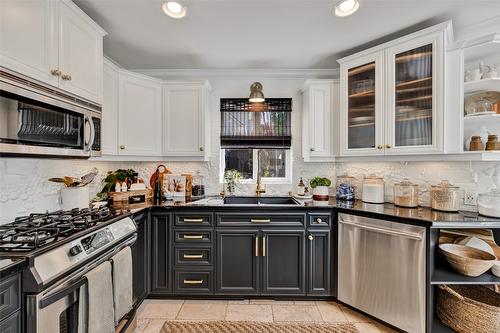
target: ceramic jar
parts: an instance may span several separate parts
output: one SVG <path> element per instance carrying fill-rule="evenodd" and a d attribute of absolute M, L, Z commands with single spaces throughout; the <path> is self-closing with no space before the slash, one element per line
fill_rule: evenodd
<path fill-rule="evenodd" d="M 471 139 L 469 146 L 469 151 L 483 151 L 485 148 L 484 144 L 481 138 L 481 136 L 472 136 Z"/>
<path fill-rule="evenodd" d="M 340 200 L 351 201 L 355 201 L 355 196 L 357 192 L 357 179 L 345 173 L 344 175 L 337 177 L 336 182 L 336 199 Z"/>
<path fill-rule="evenodd" d="M 493 134 L 492 134 L 488 136 L 488 140 L 486 144 L 486 150 L 490 151 L 499 150 L 500 150 L 500 143 L 498 140 L 498 136 Z"/>
<path fill-rule="evenodd" d="M 495 189 L 487 193 L 479 194 L 478 199 L 478 210 L 479 214 L 490 217 L 500 218 L 500 189 Z"/>

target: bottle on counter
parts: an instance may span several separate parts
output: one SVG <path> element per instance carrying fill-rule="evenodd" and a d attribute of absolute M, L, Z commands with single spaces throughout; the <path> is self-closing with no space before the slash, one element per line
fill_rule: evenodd
<path fill-rule="evenodd" d="M 299 182 L 297 186 L 297 195 L 302 196 L 306 195 L 305 194 L 305 190 L 306 188 L 304 183 L 302 177 L 301 177 Z"/>
<path fill-rule="evenodd" d="M 128 187 L 127 182 L 128 179 L 124 179 L 126 180 L 122 182 L 121 188 L 121 192 L 126 192 L 128 191 Z"/>
<path fill-rule="evenodd" d="M 160 179 L 160 173 L 158 169 L 156 171 L 156 175 L 154 184 L 153 201 L 155 205 L 160 204 L 161 200 L 161 196 Z"/>
<path fill-rule="evenodd" d="M 115 190 L 113 191 L 117 192 L 121 192 L 121 185 L 119 181 L 117 180 L 116 179 L 115 186 Z"/>

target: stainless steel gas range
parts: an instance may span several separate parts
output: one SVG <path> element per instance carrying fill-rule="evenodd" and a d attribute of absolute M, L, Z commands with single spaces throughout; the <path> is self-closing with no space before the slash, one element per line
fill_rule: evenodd
<path fill-rule="evenodd" d="M 107 208 L 82 210 L 60 211 L 50 213 L 33 214 L 24 217 L 16 218 L 14 222 L 0 226 L 0 258 L 26 259 L 29 267 L 23 271 L 22 280 L 23 303 L 25 308 L 23 321 L 26 333 L 77 333 L 86 332 L 86 323 L 88 319 L 85 307 L 88 307 L 84 292 L 87 282 L 87 274 L 104 262 L 108 261 L 121 250 L 134 244 L 137 238 L 137 229 L 132 219 L 126 215 L 113 215 Z"/>

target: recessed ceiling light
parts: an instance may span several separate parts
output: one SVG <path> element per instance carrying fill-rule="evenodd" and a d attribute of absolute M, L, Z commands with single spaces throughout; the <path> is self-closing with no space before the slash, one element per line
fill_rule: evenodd
<path fill-rule="evenodd" d="M 167 1 L 162 5 L 162 9 L 166 15 L 170 16 L 170 17 L 178 19 L 182 18 L 186 16 L 186 8 L 182 6 L 179 2 L 171 1 Z"/>
<path fill-rule="evenodd" d="M 335 15 L 339 17 L 345 17 L 351 15 L 356 12 L 359 8 L 359 1 L 357 0 L 343 0 L 336 4 L 334 10 Z"/>

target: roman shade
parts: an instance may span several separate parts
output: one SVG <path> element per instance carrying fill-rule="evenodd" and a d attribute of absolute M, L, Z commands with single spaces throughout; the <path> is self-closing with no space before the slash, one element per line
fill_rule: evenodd
<path fill-rule="evenodd" d="M 261 103 L 252 103 L 243 97 L 236 99 L 221 99 L 220 103 L 221 111 L 221 148 L 252 148 L 256 149 L 261 148 L 274 148 L 289 149 L 291 145 L 291 122 L 292 98 L 270 98 Z"/>

